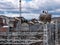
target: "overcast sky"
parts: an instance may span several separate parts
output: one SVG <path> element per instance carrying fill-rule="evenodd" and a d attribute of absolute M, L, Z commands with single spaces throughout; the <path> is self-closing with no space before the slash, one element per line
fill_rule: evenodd
<path fill-rule="evenodd" d="M 23 16 L 28 18 L 38 18 L 38 17 L 40 14 L 42 10 L 48 10 L 48 12 L 55 16 L 60 16 L 60 0 L 21 0 L 21 5 L 22 9 L 21 7 L 22 12 L 21 10 Z M 12 16 L 13 15 L 14 16 L 15 16 L 19 15 L 19 0 L 0 0 L 0 14 L 8 14 L 8 16 Z M 27 16 L 28 16 L 29 17 L 27 17 Z M 11 15 L 11 14 L 12 14 L 12 15 Z"/>

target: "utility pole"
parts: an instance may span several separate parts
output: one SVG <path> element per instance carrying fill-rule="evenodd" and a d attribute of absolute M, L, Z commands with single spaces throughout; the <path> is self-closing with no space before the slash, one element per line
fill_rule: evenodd
<path fill-rule="evenodd" d="M 47 25 L 48 23 L 44 24 L 43 23 L 44 29 L 44 34 L 43 41 L 43 45 L 49 45 L 48 42 L 48 30 Z"/>
<path fill-rule="evenodd" d="M 56 27 L 55 32 L 55 45 L 59 45 L 58 42 L 58 23 L 56 19 L 55 29 Z"/>
<path fill-rule="evenodd" d="M 21 0 L 19 1 L 20 5 L 20 18 L 21 16 Z"/>
<path fill-rule="evenodd" d="M 20 19 L 21 17 L 21 0 L 18 2 L 20 3 L 19 5 L 20 7 L 19 6 L 20 12 Z M 20 25 L 21 23 L 21 18 L 20 20 Z"/>
<path fill-rule="evenodd" d="M 16 28 L 17 26 L 16 30 L 17 29 L 19 33 L 19 30 L 21 30 L 21 0 L 19 0 L 19 18 L 15 17 L 15 19 L 19 21 L 16 22 L 18 22 Z"/>

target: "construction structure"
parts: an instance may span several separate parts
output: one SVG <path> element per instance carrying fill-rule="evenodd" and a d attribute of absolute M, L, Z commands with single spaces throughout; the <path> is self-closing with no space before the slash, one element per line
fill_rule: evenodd
<path fill-rule="evenodd" d="M 40 22 L 37 21 L 37 20 L 34 19 L 33 22 L 34 24 L 30 24 L 31 22 L 30 23 L 28 22 L 26 23 L 26 22 L 21 23 L 21 26 L 20 26 L 20 23 L 19 23 L 21 18 L 17 18 L 15 17 L 15 18 L 8 18 L 6 17 L 8 19 L 8 23 L 6 21 L 5 22 L 3 21 L 5 19 L 4 16 L 0 16 L 3 17 L 3 18 L 0 19 L 1 20 L 1 23 L 5 24 L 6 23 L 7 25 L 3 25 L 0 27 L 0 44 L 2 44 L 2 45 L 7 45 L 8 44 L 8 45 L 11 45 L 11 44 L 13 45 L 14 44 L 14 45 L 59 45 L 60 44 L 60 41 L 59 40 L 60 40 L 59 36 L 60 37 L 60 31 L 59 30 L 60 30 L 60 26 L 59 27 L 60 23 L 58 22 L 58 20 L 53 20 L 53 23 L 51 23 L 52 21 L 50 14 L 46 13 L 45 12 L 40 15 L 41 18 L 40 18 Z M 48 14 L 49 16 L 47 16 Z M 49 17 L 48 19 L 47 17 Z M 24 20 L 24 18 L 22 18 Z M 44 19 L 42 20 L 42 18 Z M 47 21 L 45 22 L 45 20 Z M 36 20 L 37 22 L 35 22 Z M 21 20 L 21 21 L 23 21 Z M 18 27 L 20 27 L 18 28 Z M 43 15 L 43 16 L 42 16 Z M 46 16 L 45 16 L 46 15 Z M 45 16 L 45 17 L 44 16 Z M 3 18 L 4 18 L 4 19 Z"/>
<path fill-rule="evenodd" d="M 17 28 L 13 29 L 14 27 L 15 20 L 18 20 L 20 22 L 19 18 L 14 18 L 16 19 L 11 21 L 10 19 L 7 29 L 5 30 L 7 31 L 2 32 L 1 30 L 0 35 L 0 44 L 14 44 L 18 45 L 16 44 L 21 45 L 35 45 L 36 42 L 36 45 L 38 44 L 39 45 L 40 44 L 41 45 L 45 44 L 43 43 L 44 39 L 44 37 L 43 39 L 44 35 L 47 35 L 45 33 L 48 33 L 44 31 L 46 30 L 43 28 L 44 24 L 42 24 L 42 25 L 38 23 L 37 25 L 37 23 L 33 25 L 26 24 L 26 23 L 22 25 L 21 23 L 21 26 L 20 26 L 22 30 L 21 31 L 19 27 L 19 31 L 18 28 L 16 31 L 15 29 Z M 18 24 L 20 24 L 19 22 Z M 25 25 L 25 26 L 24 27 L 24 25 Z M 26 27 L 26 25 L 27 25 L 27 26 Z M 18 27 L 18 26 L 17 25 L 17 27 Z M 24 28 L 24 29 L 23 30 L 23 28 Z M 26 29 L 25 30 L 25 28 L 26 28 Z M 28 29 L 27 30 L 27 28 L 28 28 Z M 35 28 L 36 28 L 36 29 L 35 30 Z M 47 40 L 47 39 L 46 38 L 46 40 Z"/>
<path fill-rule="evenodd" d="M 30 23 L 28 22 L 26 23 L 26 22 L 24 22 L 22 23 L 22 18 L 21 18 L 21 0 L 20 0 L 20 17 L 19 18 L 18 17 L 15 17 L 10 19 L 10 18 L 8 18 L 9 21 L 8 21 L 7 26 L 6 25 L 1 25 L 3 23 L 3 19 L 2 18 L 0 18 L 1 22 L 0 23 L 1 27 L 0 27 L 0 43 L 1 45 L 59 45 L 60 44 L 59 42 L 59 38 L 60 36 L 59 36 L 60 34 L 59 33 L 60 33 L 60 31 L 59 31 L 58 23 L 57 20 L 52 23 L 50 22 L 53 20 L 51 19 L 51 14 L 48 13 L 48 11 L 43 11 L 43 13 L 40 15 L 40 19 L 39 19 L 40 22 L 37 21 L 37 20 L 33 19 Z M 35 21 L 37 21 L 36 23 Z M 31 22 L 33 22 L 33 24 Z M 12 20 L 12 19 L 14 19 Z M 24 19 L 23 20 L 24 20 Z M 30 24 L 31 23 L 31 24 Z"/>

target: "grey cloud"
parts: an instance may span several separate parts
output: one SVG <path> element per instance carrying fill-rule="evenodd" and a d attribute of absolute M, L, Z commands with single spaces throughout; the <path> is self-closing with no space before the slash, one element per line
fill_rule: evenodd
<path fill-rule="evenodd" d="M 35 5 L 37 4 L 38 8 L 39 9 L 32 8 L 33 6 L 32 7 L 27 3 L 26 2 L 27 5 L 25 7 L 27 11 L 26 12 L 34 13 L 38 14 L 42 11 L 40 10 L 46 10 L 47 9 L 49 11 L 57 9 L 60 9 L 60 5 L 59 7 L 60 3 L 59 4 L 58 0 L 57 1 L 57 2 L 54 0 L 37 0 L 37 2 L 38 3 L 32 2 L 36 4 Z M 52 11 L 52 14 L 60 14 L 59 12 L 58 12 L 53 13 Z M 46 1 L 44 3 L 41 1 Z M 34 0 L 34 1 L 35 1 L 36 0 Z M 39 1 L 40 1 L 40 2 L 39 3 Z"/>

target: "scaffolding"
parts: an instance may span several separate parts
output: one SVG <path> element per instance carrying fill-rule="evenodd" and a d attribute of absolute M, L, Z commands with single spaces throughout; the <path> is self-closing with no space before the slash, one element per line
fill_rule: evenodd
<path fill-rule="evenodd" d="M 50 23 L 51 22 L 51 15 L 44 11 L 43 11 L 44 14 L 43 14 L 43 16 L 41 16 L 41 21 L 43 22 L 41 24 L 43 25 L 43 28 L 42 29 L 40 29 L 40 26 L 39 29 L 36 30 L 36 31 L 33 31 L 34 32 L 30 31 L 31 29 L 30 29 L 30 24 L 29 27 L 28 27 L 29 29 L 28 29 L 29 31 L 24 32 L 24 31 L 22 32 L 22 31 L 20 31 L 22 29 L 21 27 L 23 26 L 21 25 L 21 19 L 15 18 L 15 19 L 19 20 L 19 25 L 20 25 L 20 27 L 19 30 L 16 31 L 16 32 L 11 32 L 9 31 L 10 29 L 9 27 L 11 26 L 8 24 L 9 27 L 7 28 L 7 32 L 0 32 L 0 44 L 8 44 L 9 45 L 9 44 L 16 44 L 16 45 L 50 45 L 49 43 L 49 41 L 52 41 L 52 39 L 51 38 L 54 38 L 52 37 L 53 35 L 52 35 L 53 33 L 51 32 L 51 30 L 50 31 L 48 30 L 48 24 L 52 24 Z M 60 42 L 58 42 L 58 25 L 57 25 L 58 24 L 56 19 L 56 23 L 54 24 L 55 25 L 55 32 L 54 33 L 55 33 L 55 44 L 54 45 L 59 45 L 58 43 Z M 21 0 L 20 0 L 20 17 L 21 17 Z M 53 45 L 53 43 L 51 42 L 51 45 Z M 43 30 L 41 31 L 41 30 Z M 49 36 L 51 36 L 49 37 Z M 49 22 L 49 23 L 48 23 Z M 40 23 L 39 23 L 40 24 Z M 19 27 L 19 26 L 18 26 Z M 37 27 L 37 26 L 36 26 Z M 35 27 L 34 28 L 35 28 Z M 37 30 L 38 30 L 38 31 Z M 29 31 L 30 31 L 30 32 Z M 50 35 L 49 35 L 50 34 Z M 39 43 L 38 43 L 39 42 Z"/>
<path fill-rule="evenodd" d="M 58 36 L 60 35 L 58 33 L 59 30 L 58 30 L 58 24 L 56 20 L 55 24 L 53 24 L 54 25 L 55 29 L 54 29 L 55 32 L 51 32 L 51 27 L 50 27 L 50 31 L 48 31 L 49 28 L 48 28 L 48 24 L 51 24 L 51 23 L 46 23 L 46 24 L 43 23 L 39 28 L 39 29 L 37 29 L 35 32 L 34 31 L 33 32 L 32 31 L 30 31 L 31 29 L 29 29 L 29 31 L 26 32 L 22 32 L 21 31 L 18 33 L 18 31 L 17 32 L 9 32 L 8 30 L 7 32 L 0 32 L 0 44 L 16 44 L 17 45 L 17 44 L 22 44 L 22 45 L 31 45 L 31 44 L 35 44 L 38 43 L 39 41 L 40 45 L 59 45 L 59 37 Z M 52 42 L 54 39 L 51 39 L 51 36 L 53 38 L 55 37 L 55 44 L 52 43 Z M 53 36 L 53 33 L 55 33 Z M 9 30 L 9 28 L 7 28 Z M 38 32 L 37 30 L 39 30 Z M 41 29 L 42 26 L 42 29 Z M 50 40 L 50 43 L 49 43 Z M 49 25 L 49 26 L 51 26 Z M 56 35 L 54 36 L 54 35 Z M 50 44 L 51 43 L 51 44 Z"/>

